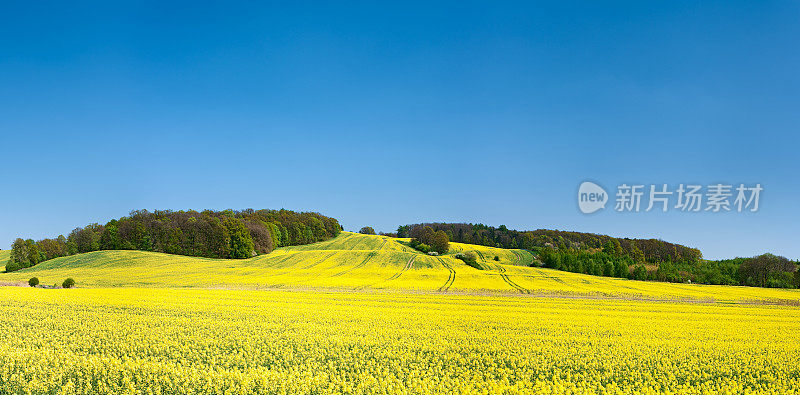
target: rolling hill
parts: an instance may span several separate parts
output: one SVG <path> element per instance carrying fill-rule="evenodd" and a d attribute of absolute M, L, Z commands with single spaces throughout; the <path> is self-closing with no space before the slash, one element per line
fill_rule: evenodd
<path fill-rule="evenodd" d="M 0 250 L 0 264 L 3 268 L 4 271 L 5 269 L 5 265 L 8 260 L 10 256 L 10 250 Z"/>
<path fill-rule="evenodd" d="M 200 258 L 139 251 L 100 251 L 58 258 L 16 272 L 0 274 L 0 283 L 21 283 L 35 276 L 44 284 L 55 284 L 73 276 L 80 286 L 101 287 L 191 287 L 214 288 L 321 288 L 341 290 L 408 290 L 418 292 L 493 293 L 611 297 L 732 301 L 767 300 L 799 302 L 799 291 L 739 287 L 647 282 L 572 273 L 530 266 L 535 260 L 531 252 L 458 243 L 451 243 L 450 253 L 442 256 L 432 256 L 420 253 L 404 244 L 407 239 L 343 232 L 338 237 L 319 243 L 275 249 L 272 253 L 242 260 Z M 469 266 L 454 257 L 455 252 L 476 251 L 481 264 L 490 270 L 479 270 Z"/>

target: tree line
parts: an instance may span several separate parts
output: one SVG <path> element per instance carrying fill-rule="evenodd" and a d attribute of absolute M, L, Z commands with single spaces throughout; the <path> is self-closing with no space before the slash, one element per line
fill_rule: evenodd
<path fill-rule="evenodd" d="M 95 223 L 74 229 L 67 237 L 60 235 L 56 238 L 37 240 L 17 238 L 13 243 L 9 260 L 5 268 L 9 272 L 32 266 L 44 261 L 59 257 L 101 250 L 140 250 L 201 257 L 239 259 L 267 253 L 281 246 L 300 245 L 323 241 L 338 235 L 342 228 L 337 220 L 314 212 L 296 212 L 288 210 L 247 210 L 201 211 L 141 210 L 133 211 L 126 217 L 111 220 L 104 225 Z"/>
<path fill-rule="evenodd" d="M 539 250 L 538 256 L 544 267 L 586 274 L 644 280 L 683 283 L 697 283 L 717 285 L 737 285 L 776 288 L 800 288 L 800 272 L 798 262 L 768 253 L 749 258 L 738 258 L 722 260 L 704 260 L 693 263 L 665 261 L 654 264 L 637 263 L 627 256 L 616 255 L 606 249 L 598 252 L 583 251 L 571 249 L 560 249 L 547 248 Z"/>
<path fill-rule="evenodd" d="M 634 262 L 648 262 L 655 263 L 669 260 L 675 262 L 696 262 L 702 259 L 702 255 L 698 249 L 654 239 L 640 239 L 618 238 L 599 234 L 541 229 L 530 231 L 519 231 L 509 229 L 505 226 L 493 227 L 481 224 L 459 223 L 425 223 L 400 226 L 397 233 L 399 237 L 410 237 L 415 232 L 427 226 L 436 231 L 440 230 L 446 233 L 450 241 L 511 249 L 516 248 L 530 250 L 541 248 L 569 249 L 593 251 L 601 250 L 609 242 L 613 243 L 618 255 L 630 257 Z"/>
<path fill-rule="evenodd" d="M 800 288 L 800 273 L 797 262 L 770 253 L 748 258 L 738 258 L 723 260 L 704 260 L 699 250 L 681 245 L 653 239 L 628 239 L 588 233 L 549 230 L 521 231 L 511 230 L 502 225 L 496 228 L 480 224 L 450 223 L 426 223 L 400 226 L 397 233 L 398 237 L 415 237 L 422 232 L 443 232 L 451 241 L 505 248 L 518 248 L 532 251 L 544 267 L 573 272 L 603 276 L 667 282 L 689 282 L 720 285 L 738 285 L 779 288 Z"/>

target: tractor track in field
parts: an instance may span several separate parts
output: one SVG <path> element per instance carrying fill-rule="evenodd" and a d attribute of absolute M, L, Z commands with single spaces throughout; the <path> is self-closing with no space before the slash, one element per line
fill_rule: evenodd
<path fill-rule="evenodd" d="M 530 293 L 530 290 L 527 289 L 517 284 L 517 283 L 510 279 L 510 278 L 506 273 L 506 269 L 504 268 L 499 264 L 496 265 L 496 266 L 502 279 L 509 285 L 513 288 L 517 290 L 521 293 Z"/>
<path fill-rule="evenodd" d="M 373 251 L 373 252 L 368 253 L 367 257 L 360 263 L 357 265 L 343 271 L 336 274 L 332 275 L 332 277 L 337 277 L 343 275 L 352 271 L 360 268 L 366 265 L 373 257 L 377 255 L 377 253 Z"/>
<path fill-rule="evenodd" d="M 447 292 L 455 281 L 456 273 L 454 269 L 449 265 L 441 258 L 438 258 L 441 263 L 449 270 L 449 275 L 447 280 L 444 285 L 443 285 L 437 290 L 440 292 Z"/>
<path fill-rule="evenodd" d="M 399 277 L 406 271 L 410 269 L 413 263 L 417 256 L 418 255 L 415 255 L 411 257 L 407 263 L 400 271 L 396 273 L 385 281 L 390 281 L 395 279 Z"/>
<path fill-rule="evenodd" d="M 549 275 L 546 271 L 536 268 L 538 273 L 543 277 L 554 281 L 562 284 L 566 284 L 562 279 Z"/>
<path fill-rule="evenodd" d="M 283 255 L 287 255 L 285 257 L 283 256 L 277 256 L 273 262 L 267 262 L 267 267 L 274 268 L 282 268 L 285 266 L 279 266 L 283 263 L 293 258 L 298 252 L 288 252 Z"/>
<path fill-rule="evenodd" d="M 316 260 L 312 264 L 302 268 L 285 271 L 281 271 L 277 273 L 273 273 L 262 276 L 263 277 L 272 277 L 279 276 L 291 273 L 296 273 L 297 270 L 303 270 L 311 268 L 327 260 L 335 255 L 339 251 L 335 251 L 329 254 L 328 254 L 321 259 Z M 301 279 L 299 280 L 295 279 L 284 283 L 272 285 L 275 286 L 281 286 L 301 281 L 305 281 L 305 279 Z M 274 268 L 277 270 L 287 268 L 285 267 L 281 267 L 279 268 Z M 319 273 L 317 275 L 312 277 L 319 277 Z"/>
<path fill-rule="evenodd" d="M 334 248 L 343 242 L 355 236 L 354 234 L 345 234 L 337 237 L 336 236 L 336 240 L 332 239 L 327 240 L 304 245 L 288 246 L 289 251 L 298 252 L 316 251 L 325 250 L 341 250 L 341 248 Z M 320 244 L 325 244 L 325 248 L 318 248 Z"/>
<path fill-rule="evenodd" d="M 328 254 L 321 259 L 317 260 L 313 263 L 307 266 L 301 268 L 301 270 L 304 270 L 309 269 L 329 259 L 338 253 L 338 251 L 331 252 L 333 253 Z"/>
<path fill-rule="evenodd" d="M 386 279 L 373 283 L 364 285 L 354 288 L 354 289 L 358 290 L 362 290 L 376 285 L 381 283 L 390 281 L 394 280 L 398 278 L 406 271 L 410 269 L 413 263 L 416 258 L 416 254 L 409 259 L 409 260 L 405 266 L 399 271 L 390 277 Z"/>

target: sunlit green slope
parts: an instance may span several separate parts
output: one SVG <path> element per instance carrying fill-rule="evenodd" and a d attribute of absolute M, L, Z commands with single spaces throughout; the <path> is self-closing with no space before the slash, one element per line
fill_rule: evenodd
<path fill-rule="evenodd" d="M 55 259 L 17 272 L 0 274 L 0 283 L 21 283 L 36 275 L 43 284 L 56 284 L 71 276 L 81 286 L 213 287 L 226 288 L 326 288 L 350 290 L 408 290 L 432 292 L 461 292 L 582 295 L 669 299 L 679 298 L 697 300 L 800 300 L 800 292 L 788 290 L 644 282 L 579 274 L 529 266 L 535 259 L 528 251 L 510 250 L 451 242 L 451 252 L 442 256 L 432 256 L 420 253 L 404 244 L 406 240 L 379 236 L 343 232 L 339 237 L 323 242 L 309 245 L 280 248 L 269 254 L 245 260 L 229 260 L 190 257 L 138 251 L 101 251 Z M 466 265 L 452 255 L 470 250 L 475 251 L 486 270 L 479 270 Z"/>
<path fill-rule="evenodd" d="M 8 260 L 10 256 L 10 250 L 0 250 L 0 266 L 4 272 L 5 269 L 5 265 Z"/>
<path fill-rule="evenodd" d="M 0 282 L 24 281 L 33 276 L 39 277 L 42 284 L 52 284 L 68 276 L 75 278 L 81 285 L 100 286 L 116 286 L 291 287 L 328 287 L 354 289 L 377 288 L 431 290 L 480 290 L 513 291 L 512 287 L 496 272 L 486 272 L 471 268 L 450 254 L 439 257 L 422 254 L 405 245 L 399 239 L 344 232 L 338 237 L 321 243 L 277 249 L 269 254 L 245 260 L 228 260 L 190 257 L 138 251 L 101 251 L 55 259 L 21 271 L 0 275 Z M 480 250 L 484 264 L 495 267 L 529 263 L 534 260 L 529 252 L 474 246 Z M 467 250 L 469 246 L 454 244 L 454 252 Z M 493 261 L 495 255 L 500 261 Z"/>

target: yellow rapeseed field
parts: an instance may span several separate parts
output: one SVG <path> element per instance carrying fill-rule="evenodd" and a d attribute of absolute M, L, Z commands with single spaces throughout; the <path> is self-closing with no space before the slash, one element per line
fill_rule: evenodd
<path fill-rule="evenodd" d="M 275 291 L 134 288 L 53 290 L 0 286 L 0 386 L 2 393 L 163 394 L 188 393 L 227 394 L 273 393 L 284 394 L 307 393 L 628 393 L 797 393 L 800 388 L 800 309 L 784 306 L 501 296 L 367 292 Z"/>
<path fill-rule="evenodd" d="M 406 240 L 344 232 L 337 238 L 312 245 L 289 247 L 247 260 L 206 259 L 137 251 L 102 251 L 51 260 L 18 272 L 0 274 L 0 282 L 19 286 L 35 275 L 44 285 L 59 284 L 67 277 L 76 278 L 78 289 L 48 289 L 13 286 L 0 287 L 0 393 L 109 394 L 392 393 L 795 393 L 800 391 L 800 291 L 648 282 L 583 275 L 529 266 L 536 260 L 530 252 L 452 243 L 449 255 L 423 255 L 405 245 Z M 454 253 L 475 251 L 486 270 L 473 269 L 454 257 Z"/>
<path fill-rule="evenodd" d="M 581 296 L 706 301 L 741 301 L 800 302 L 800 291 L 788 290 L 645 282 L 572 273 L 529 266 L 535 259 L 529 252 L 455 243 L 451 243 L 451 252 L 443 256 L 431 256 L 420 253 L 402 243 L 406 240 L 344 232 L 340 236 L 325 242 L 302 246 L 280 248 L 268 254 L 244 260 L 209 259 L 136 251 L 101 251 L 54 259 L 17 272 L 0 274 L 0 283 L 24 284 L 31 277 L 38 277 L 42 284 L 59 284 L 67 277 L 74 277 L 79 287 L 189 287 L 239 289 L 262 289 L 269 288 L 362 290 L 497 294 L 545 294 Z M 456 252 L 475 251 L 486 270 L 472 268 L 453 256 Z"/>

